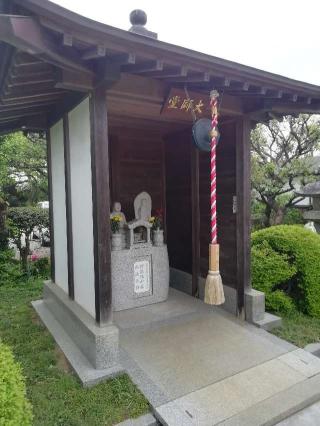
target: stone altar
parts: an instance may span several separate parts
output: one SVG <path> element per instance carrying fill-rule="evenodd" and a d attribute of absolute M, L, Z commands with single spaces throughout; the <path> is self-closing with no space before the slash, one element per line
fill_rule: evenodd
<path fill-rule="evenodd" d="M 112 302 L 114 311 L 118 311 L 165 301 L 168 296 L 169 284 L 169 263 L 166 243 L 156 247 L 151 240 L 151 224 L 149 220 L 151 216 L 152 204 L 150 195 L 146 192 L 142 192 L 135 198 L 134 203 L 135 219 L 129 222 L 127 227 L 126 246 L 120 250 L 111 251 L 112 273 Z"/>

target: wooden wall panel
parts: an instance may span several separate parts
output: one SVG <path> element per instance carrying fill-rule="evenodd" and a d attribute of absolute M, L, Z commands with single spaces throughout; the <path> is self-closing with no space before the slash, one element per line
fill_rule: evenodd
<path fill-rule="evenodd" d="M 122 205 L 122 209 L 128 220 L 132 220 L 134 216 L 133 201 L 137 194 L 143 191 L 147 191 L 151 195 L 152 201 L 153 211 L 160 208 L 165 209 L 164 188 L 164 153 L 163 146 L 164 142 L 159 134 L 151 131 L 111 128 L 110 132 L 111 154 L 111 192 L 112 202 L 116 201 L 120 201 Z"/>
<path fill-rule="evenodd" d="M 170 266 L 187 272 L 192 274 L 192 236 L 191 207 L 191 163 L 190 148 L 191 128 L 189 131 L 172 134 L 166 138 L 166 192 L 167 214 L 167 238 Z"/>

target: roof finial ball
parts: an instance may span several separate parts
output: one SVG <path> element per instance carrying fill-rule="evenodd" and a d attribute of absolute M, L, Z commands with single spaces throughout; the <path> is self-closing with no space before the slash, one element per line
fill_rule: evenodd
<path fill-rule="evenodd" d="M 139 9 L 134 9 L 130 14 L 130 21 L 133 26 L 137 25 L 141 26 L 145 26 L 147 22 L 147 15 L 144 11 Z"/>
<path fill-rule="evenodd" d="M 139 9 L 134 9 L 130 14 L 130 21 L 132 25 L 132 27 L 128 30 L 131 32 L 144 36 L 152 38 L 157 39 L 157 34 L 146 29 L 145 26 L 147 22 L 147 15 L 144 11 Z"/>

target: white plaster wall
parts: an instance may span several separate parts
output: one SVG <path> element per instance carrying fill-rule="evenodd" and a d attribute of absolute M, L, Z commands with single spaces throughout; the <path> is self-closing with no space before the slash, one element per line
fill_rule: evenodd
<path fill-rule="evenodd" d="M 63 120 L 61 120 L 50 129 L 52 171 L 52 189 L 53 211 L 54 243 L 55 271 L 55 283 L 61 287 L 68 294 L 68 274 L 67 251 L 66 213 L 65 184 L 64 155 Z"/>
<path fill-rule="evenodd" d="M 68 114 L 69 122 L 70 155 L 71 167 L 71 190 L 72 212 L 73 248 L 74 272 L 74 284 L 75 300 L 90 314 L 95 318 L 95 300 L 94 277 L 94 253 L 92 203 L 91 153 L 90 148 L 90 124 L 89 99 L 87 98 L 73 110 Z"/>

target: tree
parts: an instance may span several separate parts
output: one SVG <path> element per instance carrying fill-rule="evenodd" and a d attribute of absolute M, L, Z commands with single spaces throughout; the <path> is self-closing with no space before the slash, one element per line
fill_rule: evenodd
<path fill-rule="evenodd" d="M 22 267 L 23 271 L 27 271 L 27 264 L 28 256 L 30 253 L 30 239 L 34 228 L 49 228 L 49 218 L 48 209 L 44 209 L 32 207 L 17 207 L 8 209 L 8 219 L 10 236 L 13 240 L 19 250 Z M 23 236 L 25 241 L 23 242 Z"/>
<path fill-rule="evenodd" d="M 47 172 L 46 149 L 46 142 L 43 134 L 35 133 L 27 133 L 18 132 L 3 136 L 0 136 L 0 196 L 12 206 L 27 205 L 34 204 L 39 201 L 47 199 Z"/>
<path fill-rule="evenodd" d="M 312 181 L 320 174 L 315 165 L 313 155 L 320 145 L 320 119 L 309 115 L 300 115 L 299 117 L 285 116 L 282 122 L 273 120 L 266 124 L 258 124 L 251 134 L 252 181 L 253 197 L 264 206 L 264 226 L 282 223 L 283 217 L 288 209 L 296 205 L 302 199 L 293 192 L 301 186 Z"/>

